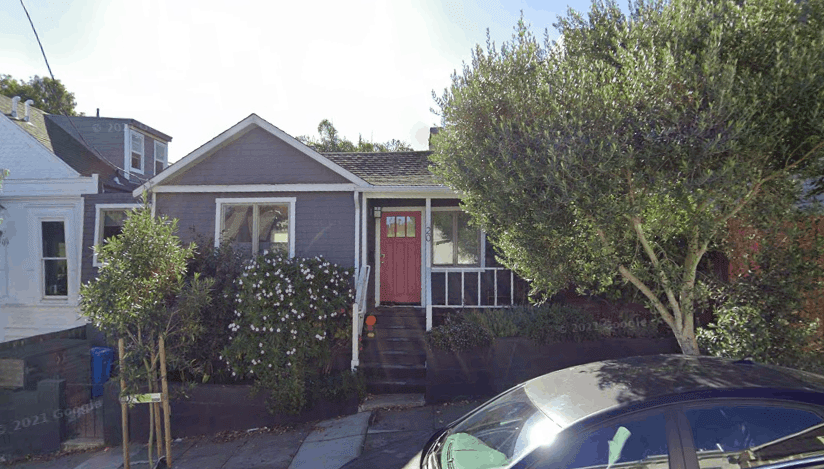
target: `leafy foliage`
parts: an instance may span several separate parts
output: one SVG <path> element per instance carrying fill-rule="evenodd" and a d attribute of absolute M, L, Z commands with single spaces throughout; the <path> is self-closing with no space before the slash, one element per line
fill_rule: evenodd
<path fill-rule="evenodd" d="M 176 235 L 176 221 L 164 217 L 154 218 L 147 204 L 130 212 L 123 225 L 121 234 L 111 238 L 101 246 L 95 246 L 101 265 L 97 278 L 80 287 L 80 311 L 113 342 L 119 338 L 126 338 L 126 368 L 121 370 L 127 382 L 127 393 L 139 390 L 142 382 L 152 381 L 159 357 L 157 342 L 160 336 L 165 337 L 167 361 L 173 369 L 184 370 L 195 365 L 185 360 L 186 352 L 194 344 L 202 330 L 199 313 L 210 301 L 209 292 L 213 281 L 199 276 L 186 277 L 186 263 L 192 256 L 194 245 L 183 247 Z"/>
<path fill-rule="evenodd" d="M 336 352 L 346 351 L 351 343 L 351 317 L 348 312 L 354 300 L 351 282 L 353 271 L 330 263 L 321 258 L 305 259 L 283 257 L 281 253 L 265 252 L 246 265 L 242 274 L 236 279 L 237 289 L 233 322 L 228 324 L 229 344 L 223 351 L 221 357 L 229 367 L 233 376 L 254 378 L 256 391 L 266 391 L 270 408 L 273 412 L 297 413 L 312 404 L 315 383 L 327 380 Z"/>
<path fill-rule="evenodd" d="M 340 136 L 338 131 L 328 119 L 323 119 L 318 126 L 319 139 L 309 136 L 299 136 L 297 139 L 308 146 L 319 152 L 390 152 L 413 151 L 413 148 L 406 143 L 400 140 L 392 139 L 384 143 L 366 141 L 359 135 L 357 145 L 344 137 Z"/>
<path fill-rule="evenodd" d="M 719 284 L 712 286 L 709 307 L 716 305 L 715 321 L 698 330 L 698 342 L 710 354 L 733 358 L 752 358 L 758 361 L 799 368 L 823 371 L 824 338 L 822 338 L 821 311 L 808 308 L 808 301 L 819 295 L 824 284 L 824 231 L 818 226 L 821 222 L 808 215 L 798 217 L 792 224 L 776 225 L 752 232 L 747 237 L 753 247 L 750 252 L 733 251 L 740 256 L 746 255 L 747 267 L 737 272 L 728 284 Z"/>
<path fill-rule="evenodd" d="M 573 12 L 557 23 L 564 43 L 538 42 L 521 20 L 511 40 L 499 48 L 490 43 L 473 51 L 472 59 L 441 97 L 434 96 L 445 127 L 435 138 L 434 169 L 451 187 L 464 193 L 464 207 L 502 253 L 501 262 L 532 283 L 537 292 L 550 295 L 573 284 L 589 293 L 604 292 L 619 283 L 632 284 L 673 331 L 684 353 L 699 354 L 694 328 L 694 307 L 699 291 L 699 266 L 708 250 L 720 249 L 729 219 L 758 216 L 776 223 L 794 213 L 803 189 L 801 181 L 811 176 L 824 134 L 824 3 L 781 0 L 721 1 L 671 0 L 633 3 L 628 17 L 612 2 L 595 2 L 587 17 Z"/>
<path fill-rule="evenodd" d="M 188 264 L 188 276 L 192 279 L 196 275 L 214 279 L 214 284 L 210 292 L 211 302 L 201 312 L 200 322 L 203 329 L 196 343 L 186 354 L 188 361 L 200 364 L 193 377 L 202 382 L 228 383 L 236 381 L 226 369 L 225 364 L 219 359 L 220 353 L 229 343 L 229 332 L 225 326 L 235 319 L 235 300 L 239 287 L 236 281 L 244 271 L 245 255 L 232 247 L 230 243 L 223 243 L 215 248 L 213 240 L 200 236 L 194 243 L 198 246 Z"/>
<path fill-rule="evenodd" d="M 426 335 L 427 344 L 434 349 L 445 350 L 450 350 L 454 352 L 469 350 L 480 347 L 487 347 L 491 346 L 494 339 L 493 334 L 486 327 L 482 327 L 472 322 L 465 320 L 457 315 L 449 315 L 446 319 L 445 324 L 432 328 Z"/>
<path fill-rule="evenodd" d="M 34 101 L 33 106 L 51 114 L 65 114 L 70 117 L 78 115 L 75 109 L 77 104 L 73 93 L 68 91 L 59 79 L 53 80 L 48 77 L 33 76 L 28 81 L 18 80 L 6 74 L 0 74 L 0 94 L 10 97 L 21 96 L 21 104 L 29 99 Z"/>

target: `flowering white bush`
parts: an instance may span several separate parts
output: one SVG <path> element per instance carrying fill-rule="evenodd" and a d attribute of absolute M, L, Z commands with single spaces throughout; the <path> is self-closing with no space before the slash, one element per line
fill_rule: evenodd
<path fill-rule="evenodd" d="M 320 257 L 308 259 L 288 258 L 279 253 L 265 253 L 245 265 L 242 275 L 235 280 L 238 287 L 233 322 L 227 325 L 230 342 L 221 355 L 233 376 L 255 378 L 255 389 L 268 392 L 270 405 L 273 411 L 300 412 L 307 404 L 307 391 L 305 383 L 315 381 L 317 376 L 329 373 L 335 351 L 347 350 L 351 335 L 351 308 L 354 298 L 352 287 L 352 270 L 332 264 Z"/>

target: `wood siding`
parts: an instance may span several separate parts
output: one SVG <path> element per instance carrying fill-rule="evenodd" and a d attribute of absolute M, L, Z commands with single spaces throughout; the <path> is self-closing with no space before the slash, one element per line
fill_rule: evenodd
<path fill-rule="evenodd" d="M 178 234 L 184 242 L 194 241 L 200 237 L 199 242 L 213 242 L 215 229 L 216 198 L 248 198 L 295 197 L 295 256 L 300 257 L 312 257 L 321 255 L 331 262 L 347 267 L 354 266 L 354 203 L 352 193 L 347 192 L 299 193 L 159 193 L 156 197 L 157 203 L 156 214 L 169 216 L 178 219 Z"/>
<path fill-rule="evenodd" d="M 81 282 L 84 284 L 97 276 L 97 268 L 93 266 L 93 252 L 95 229 L 96 208 L 97 204 L 139 203 L 139 201 L 132 197 L 131 193 L 104 193 L 84 196 L 83 232 L 81 263 Z"/>
<path fill-rule="evenodd" d="M 351 183 L 346 179 L 290 145 L 262 129 L 255 127 L 226 146 L 205 157 L 181 174 L 176 175 L 164 184 L 178 185 L 229 184 L 309 184 L 332 183 Z"/>

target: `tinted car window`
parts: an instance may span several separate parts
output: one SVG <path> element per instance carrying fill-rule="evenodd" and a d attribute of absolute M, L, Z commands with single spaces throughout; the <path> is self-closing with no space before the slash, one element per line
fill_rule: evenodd
<path fill-rule="evenodd" d="M 767 464 L 818 455 L 824 455 L 824 427 L 822 418 L 814 413 L 799 409 L 764 406 L 720 406 L 710 408 L 689 410 L 685 412 L 691 427 L 700 468 L 755 467 Z"/>
<path fill-rule="evenodd" d="M 553 454 L 540 463 L 531 467 L 575 469 L 573 468 L 637 468 L 660 469 L 667 468 L 669 463 L 668 454 L 667 435 L 665 427 L 665 420 L 662 413 L 624 421 L 591 431 L 549 449 Z M 560 458 L 558 453 L 564 453 Z"/>

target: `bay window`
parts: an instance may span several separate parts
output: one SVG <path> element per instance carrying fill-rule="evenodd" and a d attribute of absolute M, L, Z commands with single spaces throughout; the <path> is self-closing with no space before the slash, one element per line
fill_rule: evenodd
<path fill-rule="evenodd" d="M 63 221 L 41 221 L 41 237 L 42 243 L 41 262 L 45 297 L 68 297 L 68 259 L 66 249 L 65 225 Z"/>

